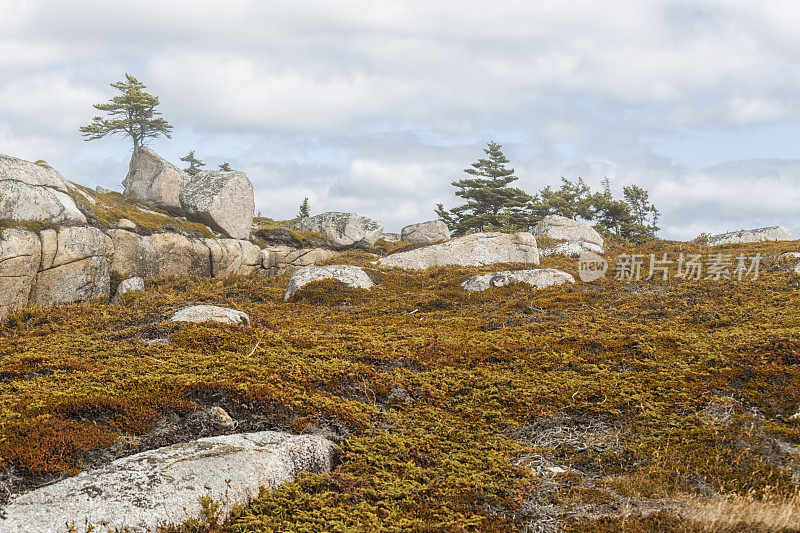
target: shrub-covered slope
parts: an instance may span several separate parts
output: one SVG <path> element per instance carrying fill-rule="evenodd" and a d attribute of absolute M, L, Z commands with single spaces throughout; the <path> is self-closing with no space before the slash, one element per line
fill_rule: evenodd
<path fill-rule="evenodd" d="M 787 530 L 798 515 L 797 487 L 800 482 L 800 424 L 789 418 L 800 406 L 800 282 L 776 256 L 795 249 L 796 242 L 729 246 L 723 252 L 766 257 L 757 281 L 604 281 L 536 290 L 521 284 L 468 294 L 459 285 L 470 274 L 524 266 L 433 269 L 417 273 L 371 268 L 380 285 L 371 291 L 348 289 L 332 281 L 314 282 L 289 302 L 282 301 L 288 278 L 164 279 L 149 284 L 144 294 L 125 294 L 117 307 L 106 302 L 20 311 L 0 324 L 0 465 L 7 490 L 21 490 L 135 451 L 224 431 L 201 415 L 211 405 L 223 406 L 238 423 L 237 431 L 274 428 L 327 434 L 339 442 L 338 464 L 330 475 L 310 475 L 261 496 L 222 524 L 190 527 L 229 531 L 406 530 L 637 531 Z M 211 303 L 245 310 L 252 318 L 251 328 L 165 322 L 174 309 L 192 303 Z M 624 253 L 711 253 L 687 243 L 659 243 L 633 250 L 610 244 L 608 258 Z M 577 275 L 576 260 L 549 256 L 541 264 Z M 374 256 L 349 251 L 337 260 L 363 265 Z"/>

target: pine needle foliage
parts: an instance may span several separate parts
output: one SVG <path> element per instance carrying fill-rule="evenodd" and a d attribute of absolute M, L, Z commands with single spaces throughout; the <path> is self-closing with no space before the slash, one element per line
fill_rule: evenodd
<path fill-rule="evenodd" d="M 114 97 L 107 103 L 93 105 L 96 110 L 106 113 L 107 117 L 95 116 L 90 124 L 81 127 L 80 131 L 87 141 L 103 138 L 108 135 L 121 134 L 126 135 L 132 139 L 135 150 L 145 144 L 147 140 L 161 136 L 171 138 L 172 125 L 160 117 L 161 113 L 155 110 L 159 103 L 159 98 L 142 90 L 147 87 L 132 75 L 125 73 L 126 80 L 110 84 L 114 88 L 118 90 L 121 94 Z"/>

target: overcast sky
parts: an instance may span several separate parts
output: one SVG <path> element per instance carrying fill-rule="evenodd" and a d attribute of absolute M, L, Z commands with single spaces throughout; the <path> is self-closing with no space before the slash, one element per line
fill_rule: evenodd
<path fill-rule="evenodd" d="M 256 190 L 256 209 L 275 219 L 292 218 L 306 195 L 314 212 L 351 211 L 382 221 L 387 231 L 398 231 L 404 225 L 434 218 L 434 204 L 457 205 L 450 182 L 480 156 L 487 141 L 500 142 L 527 193 L 578 175 L 595 188 L 606 175 L 617 190 L 632 182 L 646 187 L 663 215 L 661 237 L 687 239 L 702 233 L 783 224 L 800 236 L 800 7 L 797 1 L 529 1 L 246 1 L 40 1 L 0 0 L 0 152 L 30 160 L 44 159 L 74 182 L 120 190 L 131 153 L 130 141 L 121 137 L 85 142 L 77 130 L 96 114 L 92 106 L 116 94 L 109 84 L 133 73 L 161 100 L 160 110 L 175 127 L 172 139 L 153 140 L 149 146 L 174 163 L 191 149 L 212 168 L 224 160 L 247 173 Z"/>

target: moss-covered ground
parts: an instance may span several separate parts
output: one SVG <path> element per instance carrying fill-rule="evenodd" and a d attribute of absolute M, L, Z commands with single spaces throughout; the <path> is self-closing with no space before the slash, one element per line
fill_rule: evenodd
<path fill-rule="evenodd" d="M 468 294 L 459 285 L 470 274 L 525 265 L 433 269 L 417 273 L 373 268 L 380 285 L 370 291 L 350 289 L 330 280 L 309 285 L 290 301 L 282 301 L 288 278 L 156 279 L 143 294 L 125 294 L 117 307 L 106 302 L 19 311 L 0 324 L 0 465 L 6 485 L 15 490 L 73 473 L 112 456 L 137 451 L 151 443 L 152 428 L 166 420 L 185 420 L 209 405 L 223 405 L 244 429 L 278 428 L 296 432 L 327 432 L 339 441 L 337 465 L 330 474 L 304 476 L 260 497 L 220 524 L 175 526 L 175 530 L 252 531 L 557 531 L 717 531 L 792 530 L 792 526 L 757 517 L 783 515 L 792 523 L 800 478 L 800 424 L 789 417 L 800 408 L 800 281 L 777 255 L 797 249 L 797 242 L 729 246 L 712 252 L 765 256 L 758 280 L 601 281 L 535 290 L 522 284 Z M 198 302 L 235 307 L 251 314 L 252 327 L 166 323 L 173 309 Z M 695 245 L 663 242 L 632 249 L 611 243 L 608 259 L 623 253 L 712 253 Z M 711 512 L 719 502 L 766 507 L 763 514 Z M 551 256 L 541 264 L 577 274 L 577 260 Z M 338 259 L 360 265 L 375 256 L 351 251 Z"/>

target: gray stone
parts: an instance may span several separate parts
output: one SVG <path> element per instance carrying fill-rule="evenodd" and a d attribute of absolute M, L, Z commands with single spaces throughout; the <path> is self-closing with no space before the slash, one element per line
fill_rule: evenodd
<path fill-rule="evenodd" d="M 402 239 L 401 235 L 397 233 L 382 233 L 380 237 L 381 238 L 389 242 L 396 243 L 401 241 Z"/>
<path fill-rule="evenodd" d="M 60 173 L 48 165 L 42 165 L 17 158 L 0 154 L 0 181 L 9 180 L 36 187 L 47 187 L 65 193 L 69 193 L 67 184 Z"/>
<path fill-rule="evenodd" d="M 211 277 L 211 252 L 202 240 L 189 238 L 179 234 L 165 233 L 143 236 L 125 230 L 114 229 L 106 231 L 113 241 L 114 253 L 111 269 L 125 277 L 142 277 L 146 279 L 161 276 L 174 276 L 179 277 L 195 275 L 203 277 Z"/>
<path fill-rule="evenodd" d="M 326 279 L 335 279 L 351 287 L 357 288 L 370 289 L 374 286 L 372 279 L 368 276 L 364 270 L 356 266 L 342 265 L 332 265 L 330 266 L 312 266 L 303 268 L 295 271 L 290 279 L 285 295 L 285 300 L 289 299 L 303 287 L 309 283 Z"/>
<path fill-rule="evenodd" d="M 716 235 L 712 235 L 707 238 L 707 244 L 710 246 L 716 246 L 728 244 L 754 243 L 768 241 L 787 241 L 794 240 L 793 232 L 787 227 L 783 226 L 775 226 L 748 230 L 742 230 Z"/>
<path fill-rule="evenodd" d="M 351 213 L 327 212 L 313 217 L 299 218 L 288 225 L 290 230 L 315 232 L 323 235 L 328 245 L 334 249 L 338 250 L 351 247 L 367 249 L 373 245 L 380 237 L 383 231 L 383 225 L 379 222 Z"/>
<path fill-rule="evenodd" d="M 211 276 L 216 277 L 223 277 L 233 274 L 247 275 L 261 269 L 261 250 L 254 244 L 248 241 L 233 239 L 205 239 L 205 245 L 210 249 L 211 265 Z"/>
<path fill-rule="evenodd" d="M 181 190 L 179 196 L 181 207 L 188 218 L 202 223 L 235 239 L 249 239 L 252 226 L 254 210 L 254 200 L 252 184 L 243 172 L 235 171 L 202 171 L 193 177 L 189 183 Z"/>
<path fill-rule="evenodd" d="M 41 260 L 41 243 L 35 233 L 18 229 L 1 229 L 0 234 L 0 320 L 4 319 L 9 313 L 25 307 L 28 303 L 30 294 Z"/>
<path fill-rule="evenodd" d="M 424 269 L 436 266 L 480 266 L 497 263 L 524 263 L 539 264 L 539 255 L 535 238 L 528 232 L 510 234 L 502 233 L 477 233 L 454 239 L 447 242 L 389 255 L 378 260 L 379 265 L 409 269 Z"/>
<path fill-rule="evenodd" d="M 98 184 L 95 188 L 95 192 L 98 194 L 108 194 L 116 191 L 111 190 L 99 185 Z"/>
<path fill-rule="evenodd" d="M 540 250 L 540 255 L 544 257 L 552 255 L 562 255 L 570 257 L 578 257 L 584 253 L 590 252 L 597 254 L 602 254 L 604 250 L 603 246 L 593 243 L 581 241 L 565 241 L 559 243 L 552 247 Z"/>
<path fill-rule="evenodd" d="M 125 218 L 121 218 L 116 222 L 115 227 L 119 229 L 125 229 L 132 230 L 136 229 L 137 225 L 129 219 Z"/>
<path fill-rule="evenodd" d="M 525 283 L 530 285 L 537 289 L 545 288 L 545 287 L 567 283 L 575 283 L 574 277 L 569 274 L 559 270 L 553 269 L 529 269 L 531 270 L 505 271 L 489 273 L 472 276 L 462 283 L 462 287 L 466 290 L 471 292 L 484 290 L 494 287 L 500 287 L 514 283 Z"/>
<path fill-rule="evenodd" d="M 129 292 L 143 292 L 145 289 L 145 284 L 143 278 L 139 277 L 134 277 L 132 278 L 128 278 L 122 281 L 117 288 L 117 289 L 112 302 L 116 304 L 120 296 Z"/>
<path fill-rule="evenodd" d="M 548 215 L 531 231 L 535 237 L 544 236 L 554 239 L 569 241 L 579 241 L 595 244 L 602 248 L 604 245 L 604 240 L 600 234 L 588 225 L 572 219 L 558 215 Z"/>
<path fill-rule="evenodd" d="M 234 505 L 244 505 L 258 494 L 260 486 L 273 490 L 283 483 L 292 480 L 301 472 L 330 472 L 335 445 L 327 439 L 310 435 L 296 436 L 283 433 L 265 431 L 261 432 L 210 437 L 140 453 L 114 461 L 104 467 L 75 476 L 13 498 L 5 509 L 6 519 L 0 519 L 0 532 L 67 532 L 66 524 L 73 523 L 78 532 L 86 532 L 90 523 L 99 530 L 155 531 L 157 526 L 199 517 L 201 510 L 200 498 L 207 496 L 223 503 L 222 512 L 228 513 Z"/>
<path fill-rule="evenodd" d="M 174 214 L 182 215 L 183 211 L 179 199 L 179 193 L 189 182 L 192 177 L 180 169 L 162 158 L 149 147 L 141 147 L 132 154 L 128 173 L 122 184 L 124 188 L 123 195 L 138 199 L 152 206 L 166 210 Z"/>
<path fill-rule="evenodd" d="M 433 243 L 450 239 L 450 233 L 446 224 L 441 220 L 435 220 L 411 225 L 404 227 L 401 231 L 401 240 L 413 243 Z"/>
<path fill-rule="evenodd" d="M 301 248 L 299 249 L 288 246 L 274 246 L 261 250 L 262 264 L 268 275 L 276 275 L 288 272 L 292 272 L 296 269 L 314 265 L 320 262 L 328 259 L 336 255 L 334 251 L 322 248 Z"/>
<path fill-rule="evenodd" d="M 250 319 L 248 314 L 241 311 L 212 305 L 195 305 L 181 308 L 177 310 L 169 320 L 173 322 L 216 322 L 233 325 L 250 325 Z"/>

